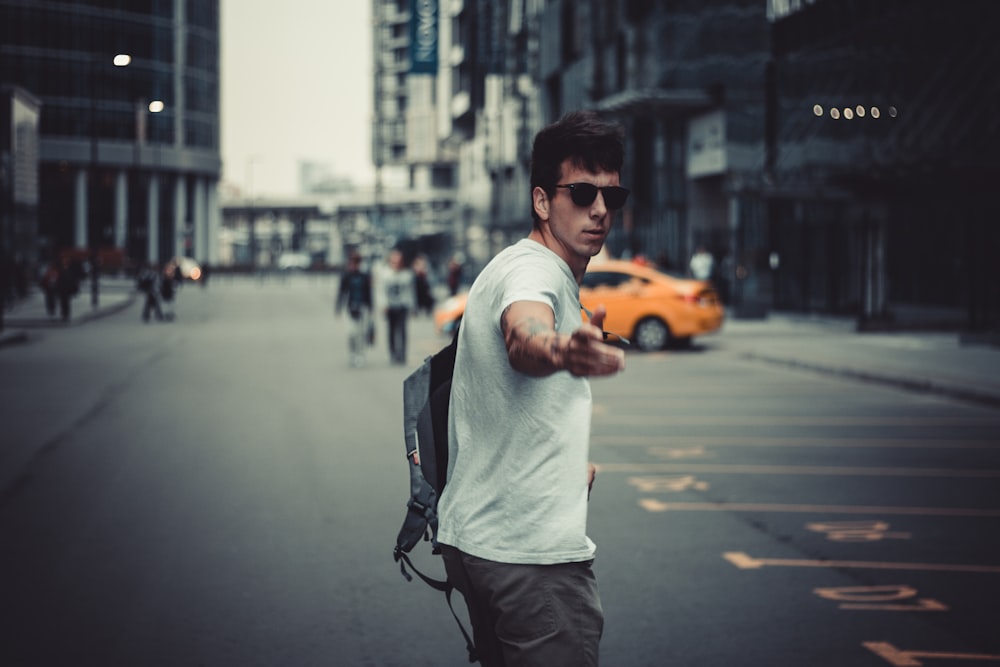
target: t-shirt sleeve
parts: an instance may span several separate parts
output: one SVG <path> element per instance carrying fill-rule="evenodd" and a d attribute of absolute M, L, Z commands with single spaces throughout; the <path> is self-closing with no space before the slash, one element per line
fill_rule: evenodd
<path fill-rule="evenodd" d="M 504 310 L 513 303 L 521 301 L 527 301 L 544 303 L 556 314 L 557 295 L 554 286 L 558 285 L 565 279 L 559 272 L 546 265 L 522 260 L 511 263 L 507 270 L 508 275 L 501 283 L 502 289 L 497 302 L 498 309 L 495 314 L 498 321 Z"/>

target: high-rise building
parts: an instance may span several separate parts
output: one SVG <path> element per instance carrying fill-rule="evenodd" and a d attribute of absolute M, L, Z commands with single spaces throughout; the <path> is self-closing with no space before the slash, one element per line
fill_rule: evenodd
<path fill-rule="evenodd" d="M 545 29 L 541 14 L 545 3 L 535 0 L 511 0 L 507 2 L 491 2 L 487 0 L 464 0 L 454 12 L 453 56 L 449 64 L 452 82 L 450 104 L 452 123 L 451 141 L 460 145 L 460 199 L 471 213 L 465 217 L 474 226 L 469 229 L 470 240 L 482 239 L 480 243 L 467 243 L 470 256 L 483 263 L 505 246 L 527 234 L 531 230 L 530 157 L 534 135 L 543 125 L 538 84 L 540 33 Z"/>
<path fill-rule="evenodd" d="M 534 133 L 570 110 L 593 109 L 624 124 L 627 156 L 621 179 L 633 192 L 606 242 L 612 256 L 643 255 L 670 270 L 686 272 L 693 249 L 704 245 L 716 258 L 715 280 L 734 317 L 760 317 L 770 309 L 857 314 L 860 326 L 955 326 L 995 330 L 1000 319 L 1000 282 L 991 262 L 998 240 L 998 203 L 990 188 L 1000 169 L 997 23 L 985 20 L 996 0 L 972 0 L 953 6 L 933 0 L 885 0 L 857 3 L 834 0 L 504 0 L 440 0 L 441 44 L 436 87 L 417 104 L 408 60 L 410 3 L 423 5 L 431 0 L 374 0 L 400 25 L 382 30 L 384 41 L 376 40 L 376 62 L 399 68 L 375 70 L 382 84 L 377 102 L 398 115 L 375 112 L 383 162 L 412 160 L 410 137 L 413 118 L 436 118 L 437 147 L 445 146 L 457 159 L 455 240 L 478 263 L 523 232 L 528 208 L 527 163 Z M 391 105 L 387 91 L 394 78 L 408 93 Z"/>
<path fill-rule="evenodd" d="M 412 241 L 419 252 L 423 238 L 448 235 L 456 222 L 455 196 L 457 155 L 445 140 L 447 127 L 439 100 L 443 98 L 446 80 L 439 75 L 439 63 L 448 50 L 442 43 L 450 27 L 444 15 L 449 3 L 437 0 L 372 0 L 373 42 L 373 87 L 372 154 L 376 172 L 375 197 L 375 224 L 397 241 Z"/>
<path fill-rule="evenodd" d="M 36 2 L 0 0 L 0 83 L 19 86 L 40 100 L 39 253 L 42 259 L 69 250 L 99 254 L 105 266 L 146 261 L 161 262 L 175 255 L 188 255 L 209 263 L 216 259 L 215 235 L 219 219 L 216 190 L 220 174 L 219 53 L 219 0 L 89 0 Z"/>

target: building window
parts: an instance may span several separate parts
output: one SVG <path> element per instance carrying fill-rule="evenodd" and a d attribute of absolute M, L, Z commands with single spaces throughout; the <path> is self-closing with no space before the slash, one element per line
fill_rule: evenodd
<path fill-rule="evenodd" d="M 582 3 L 564 2 L 560 12 L 562 58 L 563 62 L 570 62 L 576 60 L 584 51 L 587 28 L 589 16 L 587 10 L 589 5 Z"/>
<path fill-rule="evenodd" d="M 435 188 L 450 188 L 454 187 L 454 171 L 452 165 L 437 165 L 432 168 L 431 173 L 431 185 Z"/>

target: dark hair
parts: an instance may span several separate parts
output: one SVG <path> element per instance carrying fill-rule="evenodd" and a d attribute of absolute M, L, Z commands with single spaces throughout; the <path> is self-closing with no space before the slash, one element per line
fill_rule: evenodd
<path fill-rule="evenodd" d="M 538 187 L 543 188 L 550 196 L 554 196 L 555 186 L 561 177 L 562 163 L 568 159 L 573 166 L 592 172 L 603 171 L 620 173 L 624 162 L 624 135 L 620 125 L 603 120 L 596 113 L 588 111 L 575 111 L 567 114 L 558 121 L 542 129 L 535 137 L 532 151 L 530 179 L 531 191 Z M 537 222 L 537 214 L 531 206 L 532 216 Z"/>

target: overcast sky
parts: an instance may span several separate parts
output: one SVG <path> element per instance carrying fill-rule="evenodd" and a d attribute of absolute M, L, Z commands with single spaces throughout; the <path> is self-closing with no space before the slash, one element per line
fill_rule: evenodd
<path fill-rule="evenodd" d="M 370 129 L 372 85 L 370 2 L 366 0 L 221 0 L 221 143 L 224 181 L 256 195 L 295 195 L 298 190 L 298 161 L 308 160 L 329 165 L 335 174 L 347 176 L 360 184 L 369 184 L 374 180 L 370 151 Z"/>

